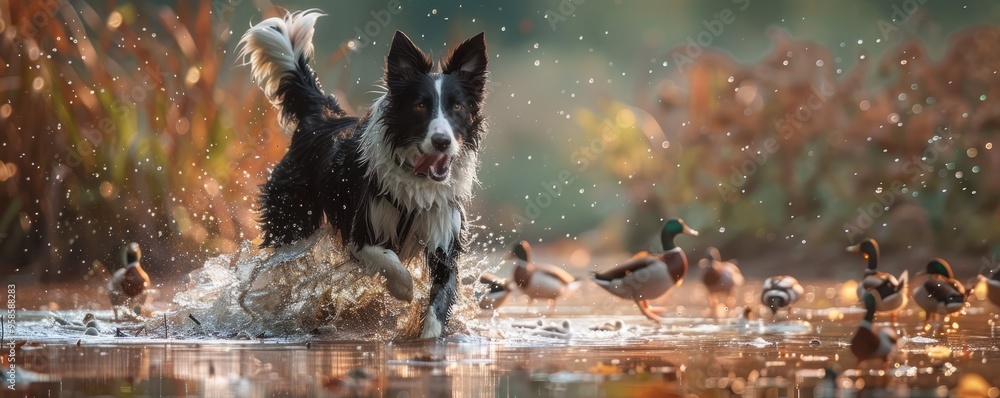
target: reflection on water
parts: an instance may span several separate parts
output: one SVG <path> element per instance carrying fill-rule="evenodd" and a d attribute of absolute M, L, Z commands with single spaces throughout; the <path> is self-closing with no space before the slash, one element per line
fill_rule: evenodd
<path fill-rule="evenodd" d="M 140 338 L 78 337 L 61 334 L 43 315 L 22 317 L 22 335 L 30 336 L 17 350 L 17 390 L 13 396 L 107 396 L 193 396 L 216 397 L 312 396 L 619 397 L 706 396 L 710 397 L 857 396 L 861 392 L 878 391 L 877 396 L 947 396 L 962 387 L 984 396 L 997 396 L 1000 391 L 988 385 L 1000 385 L 1000 355 L 995 338 L 993 307 L 980 301 L 955 320 L 958 330 L 948 334 L 918 332 L 919 314 L 912 310 L 900 316 L 901 347 L 884 370 L 879 362 L 866 363 L 858 370 L 847 345 L 862 314 L 855 307 L 824 308 L 826 303 L 806 303 L 795 311 L 795 320 L 716 320 L 700 317 L 703 311 L 695 308 L 697 297 L 676 296 L 674 300 L 688 306 L 659 327 L 643 319 L 628 303 L 618 302 L 605 309 L 616 316 L 598 316 L 589 307 L 571 300 L 547 318 L 545 307 L 527 308 L 518 300 L 495 317 L 485 313 L 468 325 L 468 333 L 440 342 L 377 343 L 335 341 L 333 336 L 253 340 L 164 340 L 152 333 Z M 973 374 L 983 375 L 986 385 L 961 378 Z M 583 302 L 588 290 L 574 298 Z M 563 330 L 562 321 L 569 321 L 569 329 Z M 821 293 L 829 289 L 808 287 Z"/>

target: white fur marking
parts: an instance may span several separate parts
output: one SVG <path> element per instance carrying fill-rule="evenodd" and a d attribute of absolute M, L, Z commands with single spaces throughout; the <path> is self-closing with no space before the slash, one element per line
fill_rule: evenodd
<path fill-rule="evenodd" d="M 437 152 L 432 143 L 432 137 L 439 133 L 448 136 L 453 144 L 444 153 L 451 157 L 458 153 L 458 147 L 453 127 L 445 116 L 443 105 L 444 100 L 442 92 L 443 76 L 438 76 L 435 81 L 435 89 L 437 93 L 437 100 L 436 109 L 434 117 L 429 124 L 425 137 L 421 144 L 421 150 L 426 153 L 432 151 Z"/>
<path fill-rule="evenodd" d="M 400 215 L 399 210 L 385 199 L 381 197 L 376 197 L 371 200 L 369 204 L 369 217 L 375 236 L 377 244 L 384 245 L 397 245 L 403 237 L 397 237 L 397 227 L 400 220 Z"/>
<path fill-rule="evenodd" d="M 425 318 L 421 334 L 421 338 L 436 338 L 441 336 L 442 332 L 442 324 L 441 324 L 432 308 L 429 308 L 425 317 Z"/>
<path fill-rule="evenodd" d="M 460 208 L 450 206 L 446 208 L 436 207 L 417 213 L 412 224 L 409 236 L 401 238 L 402 242 L 400 252 L 401 258 L 408 259 L 423 254 L 423 250 L 433 251 L 440 248 L 447 253 L 451 250 L 452 243 L 460 236 L 461 222 Z"/>

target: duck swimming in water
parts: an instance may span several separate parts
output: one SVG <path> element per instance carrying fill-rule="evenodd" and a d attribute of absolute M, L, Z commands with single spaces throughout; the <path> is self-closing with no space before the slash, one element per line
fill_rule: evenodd
<path fill-rule="evenodd" d="M 479 282 L 487 287 L 487 291 L 481 296 L 479 303 L 479 308 L 487 310 L 496 310 L 506 302 L 511 292 L 513 287 L 511 282 L 503 279 L 491 273 L 484 273 L 479 277 Z"/>
<path fill-rule="evenodd" d="M 718 310 L 721 305 L 727 309 L 732 308 L 735 304 L 734 292 L 744 284 L 744 278 L 734 259 L 727 261 L 722 261 L 719 251 L 713 247 L 709 247 L 705 258 L 699 260 L 699 266 L 705 270 L 702 280 L 709 293 L 709 304 L 712 309 L 713 316 L 718 317 Z"/>
<path fill-rule="evenodd" d="M 955 279 L 952 269 L 949 263 L 943 259 L 937 258 L 928 263 L 924 271 L 917 275 L 925 274 L 929 275 L 928 279 L 914 290 L 913 295 L 914 300 L 925 312 L 925 327 L 930 321 L 931 317 L 938 315 L 949 315 L 959 312 L 964 308 L 968 294 L 962 283 Z"/>
<path fill-rule="evenodd" d="M 991 278 L 980 277 L 987 280 L 985 280 L 987 288 L 987 298 L 995 305 L 1000 306 L 1000 270 L 994 270 Z"/>
<path fill-rule="evenodd" d="M 521 241 L 513 248 L 513 256 L 515 257 L 514 280 L 519 290 L 529 297 L 530 301 L 539 300 L 550 300 L 550 307 L 555 305 L 555 300 L 562 296 L 577 279 L 561 268 L 554 265 L 532 262 L 531 257 L 531 248 L 527 241 Z"/>
<path fill-rule="evenodd" d="M 671 219 L 664 226 L 661 232 L 661 242 L 665 251 L 659 254 L 639 253 L 631 259 L 606 271 L 594 273 L 593 278 L 597 284 L 615 296 L 635 301 L 639 308 L 646 317 L 659 323 L 663 319 L 657 313 L 664 309 L 650 306 L 649 301 L 660 297 L 673 287 L 681 284 L 688 268 L 688 262 L 684 251 L 674 243 L 674 238 L 681 233 L 696 236 L 698 232 L 690 228 L 680 219 Z"/>
<path fill-rule="evenodd" d="M 873 323 L 878 301 L 883 301 L 878 296 L 878 290 L 863 292 L 862 299 L 866 309 L 866 315 L 859 325 L 851 341 L 851 352 L 857 359 L 858 367 L 864 360 L 875 359 L 882 359 L 884 368 L 887 364 L 888 355 L 894 350 L 898 338 L 893 331 L 887 329 L 874 327 Z"/>
<path fill-rule="evenodd" d="M 789 307 L 798 300 L 800 296 L 804 293 L 804 289 L 794 277 L 785 275 L 772 277 L 765 280 L 761 297 L 762 303 L 770 309 L 774 316 L 780 308 Z M 790 315 L 790 307 L 788 311 Z"/>
<path fill-rule="evenodd" d="M 847 251 L 854 253 L 861 253 L 863 258 L 867 260 L 867 266 L 858 287 L 858 298 L 862 297 L 865 291 L 876 290 L 880 293 L 876 297 L 876 312 L 891 313 L 894 324 L 897 319 L 897 312 L 907 304 L 908 271 L 904 270 L 898 278 L 888 273 L 877 270 L 879 258 L 879 247 L 875 239 L 868 238 L 855 245 L 847 247 Z"/>
<path fill-rule="evenodd" d="M 110 301 L 113 308 L 115 320 L 119 319 L 118 311 L 119 307 L 123 306 L 130 307 L 130 304 L 143 304 L 145 290 L 150 287 L 150 280 L 140 263 L 141 257 L 141 251 L 138 243 L 132 242 L 127 246 L 124 267 L 115 271 L 107 287 Z"/>

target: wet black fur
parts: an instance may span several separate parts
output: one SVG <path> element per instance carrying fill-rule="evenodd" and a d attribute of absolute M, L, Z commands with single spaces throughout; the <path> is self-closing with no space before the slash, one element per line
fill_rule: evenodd
<path fill-rule="evenodd" d="M 369 165 L 362 160 L 360 149 L 361 140 L 368 124 L 381 122 L 387 127 L 386 137 L 392 148 L 400 148 L 420 142 L 426 134 L 437 98 L 430 61 L 402 32 L 396 32 L 386 64 L 386 103 L 382 120 L 373 120 L 373 110 L 360 118 L 349 116 L 332 95 L 324 95 L 306 58 L 299 57 L 296 69 L 282 79 L 276 91 L 283 117 L 297 123 L 289 149 L 263 186 L 259 200 L 263 247 L 280 247 L 308 237 L 322 226 L 325 217 L 342 239 L 344 245 L 354 243 L 359 247 L 376 243 L 373 228 L 369 223 L 368 204 L 375 195 L 384 195 L 376 178 L 367 174 Z M 484 96 L 486 74 L 485 41 L 482 33 L 461 44 L 443 66 L 442 94 L 445 98 L 442 108 L 464 150 L 478 150 L 483 128 L 483 118 L 480 113 Z M 461 239 L 457 237 L 447 254 L 441 249 L 426 254 L 432 280 L 431 305 L 442 325 L 446 325 L 456 296 L 456 275 Z M 411 210 L 396 204 L 402 215 L 398 229 L 404 237 L 413 219 Z M 425 103 L 425 112 L 417 111 L 417 103 Z M 452 109 L 455 103 L 462 104 L 459 110 Z M 399 247 L 385 247 L 398 252 Z"/>

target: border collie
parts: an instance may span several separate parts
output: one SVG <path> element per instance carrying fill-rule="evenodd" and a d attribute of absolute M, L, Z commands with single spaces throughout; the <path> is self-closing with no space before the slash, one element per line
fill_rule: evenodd
<path fill-rule="evenodd" d="M 457 295 L 456 272 L 466 230 L 463 206 L 471 199 L 473 187 L 477 184 L 478 150 L 486 128 L 481 110 L 484 102 L 488 60 L 484 32 L 464 41 L 437 65 L 404 34 L 395 31 L 385 63 L 384 92 L 362 117 L 348 116 L 335 97 L 324 94 L 310 65 L 315 21 L 324 14 L 311 9 L 261 21 L 242 36 L 240 56 L 271 103 L 280 111 L 279 122 L 292 136 L 289 150 L 270 175 L 259 198 L 264 247 L 280 247 L 311 235 L 325 222 L 330 223 L 363 272 L 385 276 L 388 293 L 399 300 L 412 301 L 413 279 L 403 264 L 419 255 L 425 256 L 432 284 L 421 333 L 422 338 L 439 337 L 444 331 Z"/>

